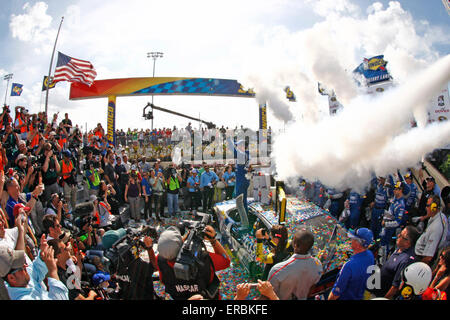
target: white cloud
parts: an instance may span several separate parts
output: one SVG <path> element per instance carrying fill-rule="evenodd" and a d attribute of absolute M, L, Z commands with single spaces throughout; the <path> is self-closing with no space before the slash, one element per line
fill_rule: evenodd
<path fill-rule="evenodd" d="M 10 27 L 13 38 L 17 38 L 22 41 L 28 41 L 39 42 L 47 38 L 47 29 L 51 25 L 52 17 L 47 14 L 48 5 L 44 2 L 36 2 L 33 7 L 27 2 L 22 9 L 26 12 L 23 14 L 15 15 L 11 14 Z"/>

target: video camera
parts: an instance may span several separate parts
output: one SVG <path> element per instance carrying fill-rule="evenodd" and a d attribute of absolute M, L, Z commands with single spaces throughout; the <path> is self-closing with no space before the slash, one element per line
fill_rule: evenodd
<path fill-rule="evenodd" d="M 143 240 L 145 236 L 150 236 L 155 243 L 159 237 L 157 229 L 151 226 L 147 226 L 142 229 L 132 228 L 126 229 L 126 235 L 122 238 L 118 239 L 111 247 L 105 251 L 105 255 L 111 262 L 111 273 L 116 273 L 120 262 L 126 265 L 131 262 L 134 256 L 132 248 L 145 247 Z"/>
<path fill-rule="evenodd" d="M 180 222 L 177 227 L 183 235 L 188 228 L 189 234 L 177 256 L 174 267 L 174 271 L 176 278 L 183 280 L 190 281 L 196 279 L 199 265 L 203 263 L 202 259 L 205 253 L 207 254 L 204 242 L 203 242 L 205 234 L 205 228 L 211 221 L 211 214 L 202 214 L 196 213 L 203 216 L 201 221 L 187 221 L 187 220 Z"/>

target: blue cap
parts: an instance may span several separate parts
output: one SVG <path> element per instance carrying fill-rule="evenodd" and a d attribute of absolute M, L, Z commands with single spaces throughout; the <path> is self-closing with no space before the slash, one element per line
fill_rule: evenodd
<path fill-rule="evenodd" d="M 72 155 L 71 151 L 69 150 L 64 150 L 62 153 L 64 156 L 71 157 Z"/>
<path fill-rule="evenodd" d="M 360 228 L 355 231 L 349 231 L 348 236 L 351 238 L 360 240 L 362 245 L 367 248 L 373 241 L 373 234 L 371 230 L 367 228 Z"/>
<path fill-rule="evenodd" d="M 94 274 L 92 278 L 92 281 L 95 286 L 99 286 L 102 282 L 109 281 L 111 278 L 109 274 L 108 273 L 104 273 L 101 272 Z"/>

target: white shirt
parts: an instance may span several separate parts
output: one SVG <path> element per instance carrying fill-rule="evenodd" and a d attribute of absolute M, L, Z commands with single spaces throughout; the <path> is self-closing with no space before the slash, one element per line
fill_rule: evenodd
<path fill-rule="evenodd" d="M 416 243 L 415 248 L 415 254 L 422 256 L 433 257 L 438 249 L 444 246 L 447 235 L 448 225 L 447 219 L 443 213 L 439 212 L 439 213 L 429 219 L 428 225 L 424 232 L 419 238 Z"/>
<path fill-rule="evenodd" d="M 0 245 L 5 246 L 13 250 L 15 250 L 17 244 L 18 232 L 18 227 L 13 227 L 15 228 L 11 228 L 5 229 L 5 236 L 4 238 L 0 238 Z M 25 254 L 26 262 L 29 265 L 33 264 L 32 263 L 31 259 L 29 258 L 27 254 Z"/>

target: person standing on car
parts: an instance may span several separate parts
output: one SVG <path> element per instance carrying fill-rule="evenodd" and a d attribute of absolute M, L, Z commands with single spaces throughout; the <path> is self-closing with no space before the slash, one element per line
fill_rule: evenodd
<path fill-rule="evenodd" d="M 309 231 L 303 229 L 296 232 L 293 239 L 294 254 L 288 259 L 274 265 L 271 269 L 268 278 L 273 287 L 276 294 L 281 300 L 302 299 L 306 299 L 314 286 L 320 279 L 323 272 L 323 268 L 321 262 L 316 258 L 311 256 L 310 251 L 314 243 L 314 235 Z"/>
<path fill-rule="evenodd" d="M 293 253 L 293 249 L 291 243 L 288 239 L 288 233 L 287 228 L 283 225 L 274 225 L 270 231 L 270 235 L 263 228 L 256 230 L 255 236 L 257 239 L 256 254 L 257 260 L 265 264 L 264 271 L 262 276 L 262 280 L 266 280 L 272 267 L 276 264 L 284 260 L 288 257 Z M 263 247 L 264 239 L 271 249 L 269 254 L 263 254 Z"/>
<path fill-rule="evenodd" d="M 367 269 L 375 264 L 374 256 L 368 248 L 373 241 L 373 232 L 366 228 L 359 228 L 353 233 L 348 233 L 349 237 L 352 239 L 351 246 L 353 253 L 349 261 L 344 264 L 339 273 L 336 281 L 329 295 L 328 300 L 362 300 L 367 286 L 367 280 L 370 275 Z"/>

